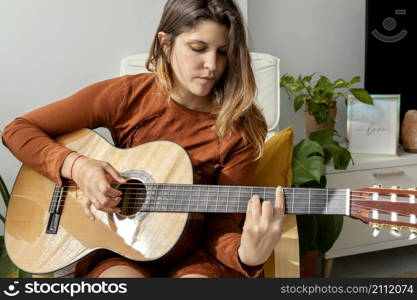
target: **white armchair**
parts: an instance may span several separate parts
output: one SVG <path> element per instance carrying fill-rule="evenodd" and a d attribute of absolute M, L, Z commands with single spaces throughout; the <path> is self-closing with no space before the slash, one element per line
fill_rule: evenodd
<path fill-rule="evenodd" d="M 253 69 L 258 90 L 256 100 L 260 108 L 262 109 L 268 125 L 268 132 L 267 139 L 279 130 L 278 124 L 280 113 L 280 94 L 279 81 L 280 77 L 279 66 L 280 60 L 272 55 L 252 52 L 251 55 Z M 124 58 L 121 63 L 120 75 L 130 75 L 147 72 L 145 65 L 148 54 L 138 54 Z"/>

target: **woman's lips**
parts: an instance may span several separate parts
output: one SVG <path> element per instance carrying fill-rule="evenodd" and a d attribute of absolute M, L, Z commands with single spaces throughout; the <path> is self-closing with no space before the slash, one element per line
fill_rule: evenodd
<path fill-rule="evenodd" d="M 216 79 L 213 77 L 198 77 L 199 79 L 205 83 L 208 83 L 213 81 Z"/>

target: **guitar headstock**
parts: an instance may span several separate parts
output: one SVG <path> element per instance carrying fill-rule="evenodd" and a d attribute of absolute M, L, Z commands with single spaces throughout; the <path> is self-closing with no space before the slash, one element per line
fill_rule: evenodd
<path fill-rule="evenodd" d="M 417 209 L 416 199 L 417 193 L 417 188 L 412 188 L 404 190 L 398 186 L 394 186 L 390 188 L 384 188 L 379 185 L 371 188 L 365 188 L 351 192 L 351 216 L 359 219 L 373 227 L 373 236 L 376 237 L 382 228 L 389 228 L 392 235 L 400 237 L 403 230 L 409 230 L 409 240 L 414 240 L 417 236 L 417 219 L 416 221 Z"/>

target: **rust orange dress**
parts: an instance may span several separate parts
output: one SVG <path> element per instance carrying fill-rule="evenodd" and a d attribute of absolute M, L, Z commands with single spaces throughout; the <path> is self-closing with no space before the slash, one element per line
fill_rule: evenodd
<path fill-rule="evenodd" d="M 115 78 L 96 83 L 87 87 L 67 98 L 40 108 L 15 119 L 5 127 L 2 138 L 3 142 L 17 158 L 57 184 L 61 184 L 60 169 L 65 159 L 71 150 L 55 143 L 54 137 L 83 128 L 92 128 L 105 127 L 109 129 L 115 145 L 120 148 L 129 148 L 148 142 L 158 140 L 170 140 L 182 146 L 188 153 L 192 161 L 195 184 L 244 185 L 251 185 L 258 161 L 254 161 L 254 150 L 252 146 L 244 143 L 240 132 L 236 129 L 231 136 L 221 141 L 213 128 L 216 118 L 212 113 L 192 110 L 178 103 L 167 95 L 159 92 L 154 74 L 146 73 Z M 204 227 L 196 249 L 193 254 L 169 269 L 156 271 L 122 257 L 114 257 L 83 265 L 83 261 L 78 263 L 76 276 L 98 277 L 105 269 L 118 264 L 130 265 L 152 276 L 163 277 L 178 277 L 188 274 L 195 273 L 211 277 L 260 277 L 263 265 L 251 267 L 245 265 L 240 262 L 237 251 L 240 244 L 242 214 L 211 214 L 206 216 Z"/>

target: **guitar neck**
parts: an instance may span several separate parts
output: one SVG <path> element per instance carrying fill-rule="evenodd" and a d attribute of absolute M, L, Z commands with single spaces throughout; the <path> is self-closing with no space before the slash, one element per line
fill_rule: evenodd
<path fill-rule="evenodd" d="M 263 201 L 275 201 L 276 187 L 232 186 L 210 185 L 178 184 L 146 184 L 146 196 L 135 200 L 135 204 L 142 211 L 196 212 L 209 213 L 246 213 L 248 200 L 254 195 L 259 195 Z M 283 188 L 285 197 L 285 213 L 299 215 L 308 214 L 349 215 L 350 199 L 350 189 L 344 189 L 293 188 Z"/>

